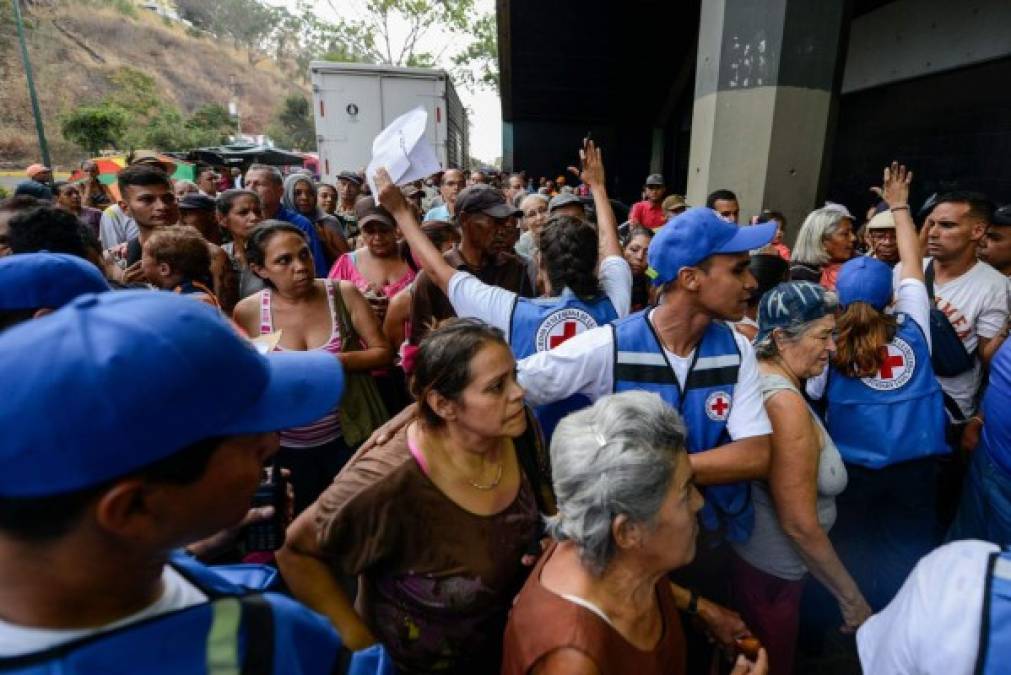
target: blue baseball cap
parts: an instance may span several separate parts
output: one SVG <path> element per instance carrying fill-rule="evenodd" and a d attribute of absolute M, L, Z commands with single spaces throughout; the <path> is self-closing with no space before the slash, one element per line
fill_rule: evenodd
<path fill-rule="evenodd" d="M 835 304 L 834 298 L 830 298 L 823 287 L 815 283 L 804 281 L 792 281 L 779 284 L 764 294 L 759 302 L 758 311 L 759 330 L 754 340 L 757 343 L 764 339 L 777 328 L 789 328 L 822 318 L 834 310 Z"/>
<path fill-rule="evenodd" d="M 17 254 L 0 258 L 0 311 L 47 308 L 57 309 L 79 296 L 88 293 L 97 293 L 110 290 L 107 281 L 93 264 L 77 256 L 44 252 Z"/>
<path fill-rule="evenodd" d="M 779 225 L 773 221 L 761 224 L 741 227 L 723 220 L 711 209 L 703 207 L 693 207 L 675 217 L 659 230 L 649 245 L 648 254 L 649 268 L 647 272 L 655 285 L 661 285 L 675 279 L 682 268 L 693 266 L 715 254 L 731 254 L 745 252 L 762 247 L 772 241 Z"/>
<path fill-rule="evenodd" d="M 0 382 L 4 383 L 5 402 L 0 411 L 4 439 L 0 446 L 0 497 L 41 497 L 84 489 L 120 477 L 172 455 L 195 442 L 214 437 L 275 431 L 312 422 L 337 406 L 344 386 L 343 368 L 333 354 L 324 351 L 282 352 L 262 356 L 212 307 L 175 294 L 145 290 L 83 295 L 47 317 L 15 326 L 0 335 Z"/>
<path fill-rule="evenodd" d="M 838 274 L 836 282 L 836 290 L 839 296 L 840 305 L 844 308 L 855 302 L 861 301 L 869 304 L 877 310 L 883 310 L 891 301 L 893 293 L 892 269 L 882 261 L 866 256 L 862 256 L 852 259 L 843 264 Z"/>

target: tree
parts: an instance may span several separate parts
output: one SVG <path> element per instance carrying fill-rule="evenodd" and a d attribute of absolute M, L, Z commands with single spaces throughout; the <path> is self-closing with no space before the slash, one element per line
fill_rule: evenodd
<path fill-rule="evenodd" d="M 470 33 L 472 40 L 463 51 L 453 56 L 452 61 L 454 65 L 453 73 L 457 81 L 472 88 L 485 88 L 497 91 L 499 87 L 499 74 L 497 32 L 497 22 L 494 15 L 489 14 L 479 17 L 472 23 Z"/>
<path fill-rule="evenodd" d="M 311 105 L 305 97 L 299 94 L 292 94 L 285 98 L 274 120 L 267 132 L 278 146 L 287 148 L 306 151 L 316 149 L 316 137 Z"/>
<path fill-rule="evenodd" d="M 119 147 L 131 120 L 129 113 L 117 105 L 103 102 L 93 105 L 78 107 L 61 119 L 61 131 L 64 138 L 82 147 L 91 155 L 98 155 L 103 148 Z"/>
<path fill-rule="evenodd" d="M 470 28 L 469 17 L 473 14 L 474 0 L 458 0 L 451 2 L 440 0 L 367 0 L 362 18 L 350 20 L 341 19 L 334 27 L 353 50 L 373 62 L 402 66 L 432 67 L 439 60 L 454 41 L 446 40 L 441 51 L 436 54 L 419 50 L 425 39 L 435 28 L 457 34 L 463 34 Z M 399 24 L 408 26 L 407 36 L 398 44 L 392 35 L 393 27 Z M 338 8 L 334 0 L 326 0 L 335 15 L 341 16 L 346 13 Z"/>
<path fill-rule="evenodd" d="M 216 104 L 207 104 L 197 109 L 184 124 L 190 130 L 192 145 L 197 146 L 217 145 L 226 142 L 234 130 L 235 124 L 228 112 L 223 106 Z"/>

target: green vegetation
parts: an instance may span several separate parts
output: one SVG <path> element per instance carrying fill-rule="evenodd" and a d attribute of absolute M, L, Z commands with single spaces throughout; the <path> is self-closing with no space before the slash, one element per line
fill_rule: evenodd
<path fill-rule="evenodd" d="M 122 67 L 111 78 L 115 89 L 100 101 L 76 107 L 61 118 L 61 132 L 64 138 L 78 145 L 94 156 L 104 149 L 129 150 L 143 147 L 169 151 L 183 150 L 195 147 L 220 144 L 226 141 L 234 126 L 231 118 L 222 106 L 215 104 L 204 105 L 187 118 L 174 106 L 167 105 L 158 97 L 154 78 L 130 67 Z"/>
<path fill-rule="evenodd" d="M 316 139 L 313 116 L 310 101 L 300 94 L 294 94 L 286 97 L 282 103 L 275 120 L 268 129 L 267 133 L 279 147 L 289 148 L 299 150 L 314 150 L 316 146 Z"/>

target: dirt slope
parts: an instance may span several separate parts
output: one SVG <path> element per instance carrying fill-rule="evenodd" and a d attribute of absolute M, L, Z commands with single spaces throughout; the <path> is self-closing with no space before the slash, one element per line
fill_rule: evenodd
<path fill-rule="evenodd" d="M 154 77 L 163 96 L 187 114 L 206 103 L 227 105 L 231 92 L 229 76 L 234 75 L 238 84 L 240 113 L 244 133 L 263 133 L 280 100 L 292 91 L 308 92 L 307 86 L 296 73 L 286 73 L 267 58 L 251 66 L 244 50 L 235 50 L 230 44 L 201 36 L 138 6 L 134 18 L 99 0 L 36 0 L 27 7 L 28 45 L 54 164 L 66 164 L 80 160 L 84 152 L 60 137 L 58 116 L 79 104 L 99 99 L 111 90 L 110 78 L 121 66 L 133 67 Z M 19 51 L 10 18 L 0 19 L 0 169 L 21 166 L 38 159 L 33 119 Z M 10 15 L 9 3 L 0 12 Z"/>

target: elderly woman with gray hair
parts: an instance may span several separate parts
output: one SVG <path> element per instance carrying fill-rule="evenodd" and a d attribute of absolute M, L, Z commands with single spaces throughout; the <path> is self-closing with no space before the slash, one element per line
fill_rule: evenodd
<path fill-rule="evenodd" d="M 829 203 L 824 207 L 814 210 L 807 216 L 798 234 L 792 255 L 791 272 L 791 279 L 797 281 L 808 281 L 819 283 L 828 290 L 835 290 L 835 281 L 842 264 L 853 257 L 856 240 L 854 232 L 854 219 L 846 207 L 839 204 Z"/>
<path fill-rule="evenodd" d="M 588 674 L 633 673 L 640 675 L 685 673 L 685 643 L 674 593 L 666 573 L 693 560 L 702 498 L 695 485 L 685 449 L 685 428 L 677 412 L 654 394 L 635 390 L 601 398 L 591 407 L 569 415 L 556 427 L 551 446 L 552 477 L 558 506 L 557 514 L 547 519 L 547 531 L 554 541 L 541 557 L 516 600 L 505 633 L 502 675 Z M 741 657 L 733 673 L 766 673 L 764 650 L 754 664 Z"/>
<path fill-rule="evenodd" d="M 835 596 L 843 617 L 843 632 L 853 632 L 871 613 L 870 608 L 827 536 L 836 518 L 835 498 L 846 487 L 847 473 L 838 449 L 801 394 L 804 381 L 824 373 L 834 346 L 836 296 L 816 284 L 802 281 L 779 284 L 763 296 L 759 306 L 759 331 L 754 340 L 766 410 L 773 427 L 769 481 L 753 482 L 752 495 L 757 520 L 750 540 L 732 544 L 736 554 L 732 576 L 733 604 L 769 651 L 771 673 L 792 674 L 801 595 L 808 570 Z"/>

